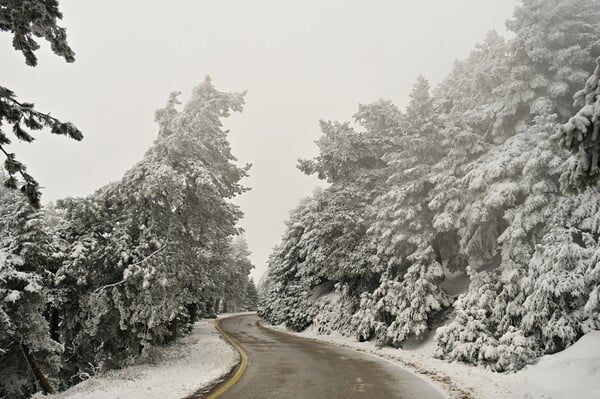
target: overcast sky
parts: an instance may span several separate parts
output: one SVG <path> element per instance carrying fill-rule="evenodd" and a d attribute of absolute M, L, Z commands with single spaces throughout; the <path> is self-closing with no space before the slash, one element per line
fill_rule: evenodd
<path fill-rule="evenodd" d="M 188 92 L 210 74 L 216 87 L 223 91 L 248 91 L 245 111 L 227 121 L 233 150 L 241 163 L 252 163 L 251 175 L 244 183 L 253 189 L 236 200 L 246 214 L 242 222 L 256 267 L 252 275 L 258 279 L 266 269 L 266 258 L 284 231 L 284 221 L 299 199 L 310 194 L 320 182 L 296 170 L 297 159 L 316 156 L 314 141 L 319 135 L 318 119 L 349 120 L 359 105 L 385 97 L 404 107 L 413 82 L 421 73 L 435 85 L 451 70 L 454 60 L 464 57 L 493 28 L 504 34 L 504 21 L 512 15 L 515 0 L 368 0 L 234 1 L 176 0 L 166 1 L 144 0 L 60 0 L 70 44 L 76 52 L 76 62 L 68 65 L 43 46 L 38 67 L 26 67 L 21 54 L 12 50 L 8 33 L 0 34 L 1 69 L 0 83 L 14 90 L 22 101 L 33 101 L 39 109 L 75 123 L 85 134 L 84 142 L 76 143 L 62 137 L 40 135 L 35 144 L 12 146 L 44 188 L 43 201 L 86 195 L 110 181 L 116 180 L 143 156 L 157 134 L 153 111 L 163 106 L 171 91 Z"/>

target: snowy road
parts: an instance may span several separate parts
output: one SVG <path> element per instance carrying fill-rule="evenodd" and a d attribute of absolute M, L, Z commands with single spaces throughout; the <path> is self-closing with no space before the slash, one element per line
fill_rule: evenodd
<path fill-rule="evenodd" d="M 306 339 L 265 328 L 260 325 L 258 316 L 252 315 L 244 315 L 225 319 L 220 322 L 221 328 L 236 340 L 248 355 L 249 361 L 248 368 L 238 383 L 222 395 L 220 399 L 317 399 L 322 398 L 333 399 L 337 398 L 352 399 L 361 398 L 440 399 L 445 397 L 424 381 L 392 364 L 368 355 L 335 346 Z"/>

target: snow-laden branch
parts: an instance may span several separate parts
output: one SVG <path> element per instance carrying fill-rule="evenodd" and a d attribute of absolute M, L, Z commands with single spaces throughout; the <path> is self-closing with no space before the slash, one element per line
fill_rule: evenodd
<path fill-rule="evenodd" d="M 135 266 L 139 265 L 147 261 L 154 256 L 164 250 L 168 244 L 168 239 L 162 246 L 143 259 L 130 265 L 128 265 L 128 267 Z M 124 283 L 128 279 L 124 278 L 123 279 L 117 282 L 105 285 L 98 288 L 94 290 L 94 294 L 98 295 L 104 290 L 108 288 L 114 287 Z"/>

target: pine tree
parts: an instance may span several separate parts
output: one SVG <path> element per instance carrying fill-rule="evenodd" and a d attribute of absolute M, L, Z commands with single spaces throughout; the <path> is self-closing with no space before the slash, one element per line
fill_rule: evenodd
<path fill-rule="evenodd" d="M 310 281 L 300 280 L 298 275 L 306 259 L 306 252 L 302 241 L 306 231 L 310 231 L 306 225 L 306 221 L 312 217 L 312 210 L 315 203 L 314 198 L 304 198 L 300 203 L 290 214 L 290 218 L 286 223 L 287 227 L 280 243 L 269 256 L 267 274 L 271 284 L 261 292 L 258 310 L 260 316 L 273 324 L 285 323 L 288 327 L 298 331 L 305 329 L 312 321 L 315 310 L 309 299 Z"/>
<path fill-rule="evenodd" d="M 314 321 L 312 316 L 327 310 L 319 308 L 325 304 L 315 304 L 317 298 L 312 294 L 325 287 L 325 291 L 334 291 L 340 295 L 345 311 L 332 319 L 321 318 L 323 324 L 318 327 L 328 331 L 332 328 L 350 333 L 350 319 L 358 305 L 358 298 L 362 292 L 374 289 L 383 269 L 384 259 L 377 254 L 375 240 L 366 233 L 373 219 L 371 208 L 376 197 L 385 190 L 386 166 L 383 156 L 393 145 L 393 139 L 397 132 L 402 113 L 388 101 L 381 100 L 371 104 L 361 105 L 354 117 L 356 128 L 349 123 L 321 121 L 322 135 L 318 141 L 319 154 L 314 160 L 300 160 L 298 168 L 305 173 L 314 174 L 332 184 L 328 189 L 316 191 L 311 198 L 304 200 L 291 215 L 282 242 L 269 259 L 268 277 L 270 284 L 261 294 L 259 315 L 276 324 L 285 323 L 295 329 L 303 329 Z"/>
<path fill-rule="evenodd" d="M 231 304 L 231 312 L 237 309 L 246 307 L 246 293 L 249 283 L 247 277 L 254 266 L 249 259 L 251 253 L 244 236 L 238 236 L 231 242 L 230 256 L 230 260 L 227 264 L 226 273 L 222 281 L 223 287 L 223 299 L 226 303 Z"/>
<path fill-rule="evenodd" d="M 587 185 L 595 184 L 598 178 L 600 149 L 598 134 L 600 129 L 600 93 L 599 89 L 600 73 L 600 57 L 596 62 L 597 66 L 594 73 L 588 79 L 583 90 L 576 93 L 575 98 L 575 106 L 580 107 L 579 111 L 565 124 L 561 128 L 554 137 L 560 144 L 571 152 L 572 156 L 565 164 L 565 169 L 561 180 L 564 189 L 582 188 Z"/>
<path fill-rule="evenodd" d="M 48 277 L 47 265 L 51 263 L 52 254 L 51 240 L 45 228 L 41 213 L 35 210 L 19 195 L 5 188 L 0 188 L 1 205 L 0 212 L 0 377 L 0 396 L 15 398 L 28 397 L 36 391 L 38 385 L 45 393 L 50 393 L 56 388 L 52 377 L 57 377 L 62 346 L 51 338 L 48 324 L 43 314 L 50 292 L 51 281 Z"/>
<path fill-rule="evenodd" d="M 582 188 L 581 176 L 595 173 L 595 117 L 592 111 L 597 101 L 597 71 L 577 98 L 587 102 L 581 112 L 562 128 L 560 136 L 575 155 L 563 166 L 567 156 L 549 138 L 575 111 L 569 99 L 590 73 L 589 62 L 600 50 L 598 43 L 600 3 L 593 1 L 524 0 L 507 25 L 515 37 L 506 41 L 493 31 L 464 61 L 457 62 L 450 76 L 429 95 L 429 85 L 423 77 L 416 82 L 405 114 L 384 100 L 363 108 L 356 121 L 362 130 L 349 123 L 323 122 L 318 158 L 300 163 L 301 170 L 327 180 L 332 186 L 308 199 L 291 218 L 285 235 L 269 261 L 269 286 L 261 295 L 261 314 L 273 322 L 300 329 L 312 324 L 325 333 L 334 330 L 365 340 L 375 338 L 379 343 L 400 346 L 408 337 L 422 337 L 430 327 L 432 316 L 451 314 L 455 319 L 437 333 L 438 357 L 486 365 L 497 371 L 517 370 L 541 356 L 569 346 L 590 328 L 598 328 L 600 303 L 598 279 L 597 191 L 595 185 L 569 194 L 562 192 L 559 178 L 564 169 L 575 187 Z M 465 292 L 446 293 L 444 279 L 452 273 L 464 273 L 471 283 Z M 319 300 L 320 286 L 332 283 L 335 295 Z M 454 312 L 443 312 L 454 302 Z M 595 180 L 586 176 L 586 184 Z"/>
<path fill-rule="evenodd" d="M 495 363 L 498 359 L 498 340 L 494 335 L 497 325 L 497 321 L 491 317 L 488 309 L 493 308 L 496 299 L 498 270 L 486 271 L 477 271 L 467 266 L 467 272 L 471 280 L 468 294 L 461 295 L 454 304 L 455 318 L 446 326 L 438 328 L 436 336 L 437 348 L 436 356 L 450 360 L 459 361 L 475 364 L 480 363 Z"/>
<path fill-rule="evenodd" d="M 495 90 L 498 111 L 496 116 L 498 125 L 493 134 L 497 142 L 502 140 L 524 121 L 540 113 L 557 114 L 560 122 L 572 115 L 571 98 L 590 73 L 589 59 L 600 55 L 600 48 L 597 42 L 600 32 L 600 27 L 597 22 L 600 15 L 600 8 L 595 0 L 523 0 L 523 4 L 515 10 L 513 18 L 507 22 L 507 28 L 516 35 L 510 42 L 508 62 L 511 76 Z"/>
<path fill-rule="evenodd" d="M 69 360 L 67 373 L 71 377 L 87 371 L 91 364 L 100 369 L 120 367 L 141 354 L 152 345 L 160 345 L 173 340 L 190 330 L 199 314 L 210 310 L 217 298 L 236 299 L 245 285 L 251 264 L 245 260 L 245 251 L 237 252 L 231 238 L 240 232 L 236 225 L 243 213 L 228 200 L 246 190 L 240 183 L 250 166 L 237 167 L 221 119 L 242 110 L 244 93 L 219 92 L 208 78 L 193 90 L 191 99 L 180 108 L 176 94 L 171 96 L 165 108 L 157 112 L 156 117 L 160 127 L 157 139 L 141 161 L 128 171 L 121 180 L 103 187 L 89 197 L 60 200 L 57 207 L 64 210 L 68 225 L 62 232 L 63 237 L 70 245 L 66 252 L 67 259 L 58 274 L 67 299 L 61 309 L 63 320 L 61 334 L 70 345 L 64 354 Z"/>
<path fill-rule="evenodd" d="M 244 308 L 249 311 L 253 311 L 257 310 L 259 298 L 257 289 L 255 284 L 252 278 L 250 278 L 247 283 L 245 291 Z"/>
<path fill-rule="evenodd" d="M 427 199 L 432 186 L 429 180 L 431 168 L 445 155 L 440 145 L 441 139 L 438 129 L 438 121 L 428 81 L 421 76 L 414 85 L 406 112 L 404 122 L 399 135 L 394 138 L 397 150 L 385 155 L 389 171 L 388 190 L 376 202 L 380 210 L 370 232 L 377 236 L 379 254 L 389 258 L 386 269 L 381 278 L 380 287 L 373 292 L 371 301 L 384 303 L 376 314 L 375 319 L 383 322 L 388 327 L 384 338 L 380 336 L 380 342 L 398 346 L 409 336 L 421 337 L 428 328 L 428 318 L 434 312 L 439 311 L 450 304 L 447 297 L 438 285 L 444 275 L 441 265 L 442 260 L 427 203 Z M 363 306 L 370 301 L 362 301 Z M 355 319 L 354 324 L 361 323 Z"/>
<path fill-rule="evenodd" d="M 15 154 L 8 151 L 6 147 L 11 141 L 6 131 L 2 130 L 3 125 L 8 124 L 18 140 L 30 143 L 35 139 L 26 129 L 31 131 L 49 128 L 52 134 L 64 135 L 78 141 L 82 140 L 83 135 L 71 122 L 62 122 L 48 114 L 37 111 L 32 103 L 18 101 L 15 94 L 7 88 L 0 86 L 0 150 L 6 157 L 4 168 L 8 175 L 4 183 L 5 187 L 13 189 L 19 189 L 28 199 L 32 206 L 39 208 L 41 195 L 38 182 L 28 173 L 25 165 L 16 159 Z M 0 5 L 0 31 L 6 31 L 13 34 L 13 47 L 24 54 L 27 65 L 36 66 L 38 61 L 34 52 L 40 48 L 34 37 L 43 38 L 51 44 L 52 51 L 57 55 L 62 57 L 68 62 L 75 62 L 74 53 L 67 42 L 65 29 L 57 25 L 57 20 L 62 18 L 57 1 L 29 0 L 18 1 L 12 0 L 1 0 Z"/>

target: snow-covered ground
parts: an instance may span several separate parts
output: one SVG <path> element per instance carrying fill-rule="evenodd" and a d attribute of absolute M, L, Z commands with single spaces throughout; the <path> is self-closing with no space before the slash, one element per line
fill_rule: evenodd
<path fill-rule="evenodd" d="M 591 331 L 572 346 L 561 352 L 541 358 L 537 364 L 528 367 L 514 376 L 526 385 L 536 386 L 540 391 L 545 393 L 547 398 L 558 399 L 600 399 L 600 331 Z"/>
<path fill-rule="evenodd" d="M 392 361 L 409 370 L 419 374 L 442 388 L 454 399 L 595 399 L 600 398 L 600 332 L 590 332 L 571 347 L 557 354 L 543 357 L 537 364 L 529 366 L 517 373 L 495 373 L 487 369 L 456 363 L 448 363 L 432 357 L 435 347 L 433 339 L 411 349 L 378 348 L 371 342 L 358 342 L 349 337 L 344 337 L 336 332 L 326 335 L 319 335 L 316 329 L 309 329 L 301 333 L 294 333 L 281 326 L 271 326 L 264 322 L 265 327 L 277 329 L 308 338 L 327 342 L 348 348 L 370 353 Z"/>
<path fill-rule="evenodd" d="M 33 398 L 42 399 L 179 399 L 184 398 L 222 378 L 237 365 L 240 356 L 221 336 L 217 331 L 212 320 L 203 320 L 196 323 L 193 334 L 180 340 L 172 345 L 157 349 L 156 361 L 151 364 L 139 364 L 93 377 L 61 393 L 47 396 L 39 394 Z"/>
<path fill-rule="evenodd" d="M 314 339 L 373 354 L 394 362 L 428 379 L 446 391 L 454 399 L 595 399 L 600 398 L 600 331 L 590 332 L 571 347 L 557 354 L 543 357 L 538 363 L 514 374 L 499 374 L 480 367 L 474 367 L 457 363 L 448 363 L 431 357 L 436 346 L 432 339 L 408 349 L 378 348 L 371 342 L 359 342 L 334 332 L 329 335 L 319 335 L 314 328 L 301 333 L 293 333 L 310 339 Z M 59 394 L 46 396 L 39 394 L 34 398 L 43 399 L 181 399 L 221 379 L 238 363 L 239 355 L 220 335 L 215 328 L 212 320 L 202 320 L 196 324 L 193 334 L 168 347 L 158 349 L 153 364 L 141 364 L 95 376 Z M 281 326 L 274 327 L 264 323 L 268 327 L 292 333 Z"/>

